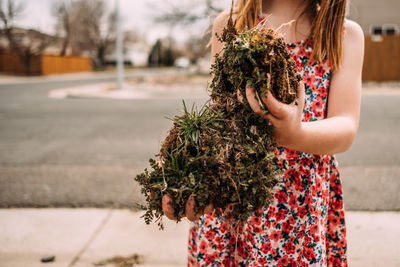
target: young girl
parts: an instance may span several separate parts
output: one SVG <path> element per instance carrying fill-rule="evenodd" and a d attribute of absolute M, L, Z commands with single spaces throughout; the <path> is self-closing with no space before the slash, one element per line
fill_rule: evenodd
<path fill-rule="evenodd" d="M 264 209 L 261 216 L 252 216 L 245 224 L 234 226 L 210 214 L 201 215 L 193 213 L 194 201 L 189 199 L 186 205 L 186 215 L 189 220 L 195 220 L 189 236 L 189 266 L 346 266 L 346 232 L 342 190 L 337 161 L 333 154 L 343 152 L 350 148 L 358 127 L 360 107 L 361 79 L 364 40 L 361 28 L 354 22 L 345 19 L 346 0 L 238 0 L 234 10 L 237 30 L 242 31 L 245 27 L 252 28 L 267 16 L 266 26 L 275 29 L 281 25 L 296 20 L 286 25 L 281 33 L 303 79 L 304 86 L 300 86 L 298 104 L 287 105 L 280 103 L 270 94 L 263 100 L 271 114 L 265 116 L 261 113 L 251 88 L 247 88 L 246 96 L 254 111 L 274 126 L 274 134 L 279 146 L 275 152 L 280 167 L 284 171 L 279 183 L 273 188 L 274 198 L 270 206 Z M 212 51 L 213 59 L 224 47 L 217 39 L 215 33 L 221 34 L 229 18 L 229 10 L 219 15 L 214 22 L 212 42 Z M 165 215 L 169 218 L 173 218 L 173 209 L 168 203 L 170 198 L 164 195 L 163 206 Z M 210 207 L 205 213 L 212 211 Z"/>

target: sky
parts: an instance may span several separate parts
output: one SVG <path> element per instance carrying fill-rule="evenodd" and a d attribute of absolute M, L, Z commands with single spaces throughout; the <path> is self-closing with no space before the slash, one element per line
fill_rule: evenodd
<path fill-rule="evenodd" d="M 195 33 L 202 34 L 206 28 L 208 21 L 205 20 L 192 27 L 175 27 L 172 31 L 167 25 L 155 24 L 153 21 L 156 16 L 161 14 L 171 6 L 184 5 L 189 7 L 193 10 L 202 6 L 201 4 L 206 0 L 120 0 L 121 14 L 123 30 L 135 30 L 144 35 L 147 41 L 151 43 L 157 39 L 165 37 L 169 34 L 172 34 L 178 42 L 182 42 Z M 16 25 L 39 30 L 48 33 L 54 33 L 54 28 L 55 20 L 51 13 L 51 7 L 54 2 L 67 1 L 71 0 L 13 0 L 22 2 L 25 6 L 23 16 L 16 21 Z M 220 7 L 225 8 L 230 7 L 230 0 L 213 0 Z M 115 6 L 115 0 L 104 0 L 108 6 L 111 11 Z"/>

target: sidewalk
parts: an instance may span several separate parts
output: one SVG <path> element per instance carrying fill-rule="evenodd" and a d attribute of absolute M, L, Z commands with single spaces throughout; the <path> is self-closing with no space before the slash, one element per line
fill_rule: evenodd
<path fill-rule="evenodd" d="M 146 225 L 140 217 L 142 213 L 126 210 L 98 209 L 0 209 L 0 267 L 72 266 L 76 267 L 93 266 L 132 266 L 121 264 L 125 261 L 141 262 L 133 266 L 151 267 L 186 266 L 186 254 L 187 232 L 190 224 L 185 220 L 177 224 L 171 221 L 165 220 L 165 230 L 159 231 L 155 224 Z M 400 247 L 397 242 L 400 237 L 400 213 L 383 212 L 379 213 L 363 212 L 347 212 L 347 217 L 349 252 L 349 266 L 354 267 L 383 266 L 383 267 L 400 266 Z M 54 254 L 56 261 L 49 263 L 41 263 L 40 258 Z"/>
<path fill-rule="evenodd" d="M 21 76 L 16 75 L 0 74 L 0 84 L 26 83 L 30 83 L 48 81 L 57 81 L 61 80 L 65 81 L 70 80 L 75 80 L 95 78 L 102 78 L 115 77 L 115 72 L 103 71 L 105 72 L 87 72 L 73 73 L 59 74 L 40 76 L 25 76 L 21 75 Z"/>
<path fill-rule="evenodd" d="M 199 83 L 200 82 L 194 83 L 188 78 L 187 83 L 164 84 L 150 83 L 142 83 L 134 84 L 132 81 L 124 83 L 122 90 L 117 90 L 115 82 L 105 82 L 50 90 L 48 93 L 48 97 L 57 99 L 74 98 L 87 98 L 120 99 L 153 99 L 168 98 L 183 99 L 187 98 L 196 99 L 209 99 L 209 94 L 207 91 L 207 82 Z M 363 88 L 362 93 L 364 96 L 389 95 L 400 95 L 400 87 L 397 82 L 392 84 L 391 83 L 378 85 L 378 84 L 367 85 Z M 136 73 L 137 77 L 141 75 L 140 73 Z M 168 76 L 167 72 L 164 76 Z"/>
<path fill-rule="evenodd" d="M 92 71 L 88 72 L 66 73 L 62 74 L 42 75 L 33 76 L 13 75 L 5 74 L 0 72 L 0 85 L 6 84 L 23 83 L 49 82 L 56 81 L 84 80 L 91 79 L 99 79 L 116 78 L 116 70 L 107 70 L 103 71 Z M 158 76 L 161 72 L 164 76 L 165 74 L 182 73 L 191 72 L 188 70 L 169 68 L 139 68 L 135 69 L 125 69 L 124 76 L 126 78 L 138 77 L 151 76 Z"/>

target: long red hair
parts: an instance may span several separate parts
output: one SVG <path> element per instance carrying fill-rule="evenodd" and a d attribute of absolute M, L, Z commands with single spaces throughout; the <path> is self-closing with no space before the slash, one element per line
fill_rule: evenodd
<path fill-rule="evenodd" d="M 309 13 L 312 20 L 312 25 L 310 37 L 313 41 L 313 50 L 311 56 L 312 60 L 321 61 L 326 57 L 334 70 L 338 68 L 341 62 L 342 51 L 343 28 L 346 9 L 346 0 L 309 0 L 307 6 L 300 16 Z M 237 0 L 234 13 L 237 15 L 236 28 L 238 31 L 242 31 L 245 27 L 252 28 L 258 24 L 258 16 L 262 10 L 262 0 Z"/>

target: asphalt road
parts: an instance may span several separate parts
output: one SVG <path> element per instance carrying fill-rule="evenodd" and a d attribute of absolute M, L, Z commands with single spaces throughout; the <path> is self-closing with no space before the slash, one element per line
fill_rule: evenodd
<path fill-rule="evenodd" d="M 133 181 L 133 177 L 147 166 L 147 160 L 156 153 L 162 140 L 172 123 L 164 117 L 171 117 L 181 111 L 181 99 L 114 100 L 110 99 L 51 99 L 47 97 L 48 90 L 108 81 L 110 77 L 79 80 L 11 83 L 0 85 L 0 207 L 25 207 L 29 206 L 42 207 L 57 206 L 134 207 L 136 201 L 141 201 L 140 190 Z M 344 184 L 346 208 L 352 210 L 400 210 L 400 108 L 400 94 L 374 96 L 370 95 L 363 96 L 360 129 L 356 140 L 351 150 L 338 156 Z M 203 103 L 206 99 L 186 100 L 190 102 Z"/>

